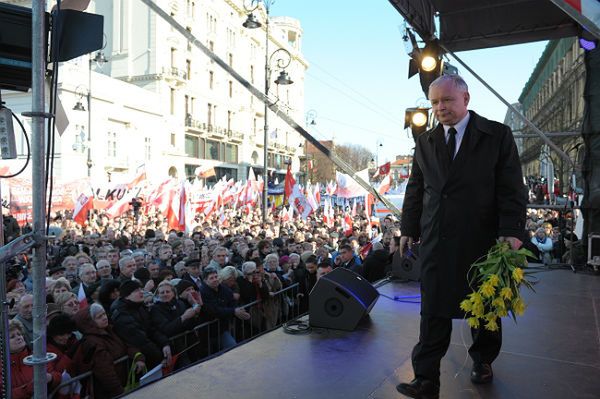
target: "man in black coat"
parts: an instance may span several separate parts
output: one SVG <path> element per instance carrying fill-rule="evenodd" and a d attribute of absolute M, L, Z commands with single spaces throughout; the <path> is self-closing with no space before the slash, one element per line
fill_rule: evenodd
<path fill-rule="evenodd" d="M 413 349 L 412 358 L 415 380 L 398 385 L 397 389 L 405 395 L 416 398 L 439 398 L 440 362 L 449 345 L 453 318 L 463 318 L 458 304 L 471 292 L 466 276 L 470 265 L 487 252 L 497 239 L 508 242 L 515 249 L 520 246 L 524 230 L 527 198 L 518 153 L 510 127 L 488 120 L 467 109 L 470 97 L 466 83 L 459 75 L 443 75 L 430 85 L 429 94 L 433 112 L 439 123 L 435 128 L 417 137 L 412 171 L 406 191 L 402 214 L 400 248 L 401 254 L 415 242 L 420 240 L 421 290 L 422 299 L 419 343 Z M 473 342 L 469 353 L 474 362 L 471 378 L 474 383 L 490 383 L 493 376 L 491 365 L 501 348 L 501 331 L 491 332 L 482 328 L 472 330 Z"/>
<path fill-rule="evenodd" d="M 170 365 L 171 360 L 171 351 L 167 338 L 152 326 L 150 315 L 143 302 L 144 297 L 141 285 L 136 280 L 129 280 L 122 283 L 119 288 L 120 294 L 120 298 L 114 302 L 111 307 L 111 317 L 115 331 L 120 338 L 128 345 L 139 348 L 146 358 L 146 363 L 150 369 L 158 365 L 165 358 Z"/>

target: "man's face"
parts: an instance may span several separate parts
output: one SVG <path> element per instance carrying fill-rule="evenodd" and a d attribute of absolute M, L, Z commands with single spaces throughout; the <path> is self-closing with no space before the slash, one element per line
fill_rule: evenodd
<path fill-rule="evenodd" d="M 32 318 L 33 297 L 29 295 L 23 297 L 19 303 L 19 310 L 18 314 L 23 318 L 27 320 L 31 320 Z"/>
<path fill-rule="evenodd" d="M 343 263 L 345 263 L 351 260 L 353 256 L 353 253 L 347 249 L 342 249 L 339 254 L 340 257 Z"/>
<path fill-rule="evenodd" d="M 197 278 L 201 275 L 200 274 L 201 271 L 197 264 L 193 265 L 190 265 L 190 266 L 186 268 L 189 274 L 194 277 Z"/>
<path fill-rule="evenodd" d="M 316 272 L 317 268 L 317 264 L 316 263 L 312 263 L 308 262 L 307 264 L 306 262 L 306 270 L 310 273 L 312 274 Z"/>
<path fill-rule="evenodd" d="M 134 259 L 127 261 L 123 267 L 121 269 L 121 274 L 126 277 L 129 278 L 132 276 L 136 269 L 136 265 Z"/>
<path fill-rule="evenodd" d="M 148 270 L 151 278 L 157 278 L 159 277 L 160 269 L 159 265 L 155 263 L 151 263 L 153 264 L 148 265 Z"/>
<path fill-rule="evenodd" d="M 81 276 L 81 280 L 84 284 L 88 285 L 93 283 L 96 281 L 97 275 L 96 271 L 93 268 L 89 268 L 85 270 Z"/>
<path fill-rule="evenodd" d="M 172 249 L 169 247 L 164 246 L 159 249 L 159 258 L 162 260 L 167 260 L 171 258 L 172 254 Z"/>
<path fill-rule="evenodd" d="M 142 288 L 137 288 L 137 289 L 133 291 L 130 295 L 125 298 L 126 299 L 132 302 L 136 303 L 140 303 L 144 301 L 144 296 Z"/>
<path fill-rule="evenodd" d="M 102 263 L 97 266 L 98 275 L 102 278 L 105 278 L 111 275 L 111 266 L 107 264 Z"/>
<path fill-rule="evenodd" d="M 217 288 L 219 284 L 218 275 L 217 273 L 211 273 L 206 277 L 205 282 L 206 285 L 213 289 L 215 289 Z"/>
<path fill-rule="evenodd" d="M 114 266 L 118 264 L 119 257 L 119 253 L 117 252 L 109 252 L 107 255 L 107 259 L 113 267 Z"/>
<path fill-rule="evenodd" d="M 429 88 L 429 97 L 432 107 L 433 112 L 437 120 L 444 125 L 454 126 L 465 117 L 468 111 L 467 108 L 470 98 L 469 93 L 460 89 L 451 81 L 446 81 Z"/>
<path fill-rule="evenodd" d="M 213 258 L 218 264 L 222 266 L 225 264 L 226 260 L 226 251 L 218 251 L 214 254 Z"/>
<path fill-rule="evenodd" d="M 145 263 L 145 259 L 144 255 L 136 255 L 134 258 L 136 266 L 136 269 L 140 269 L 140 268 L 144 267 Z"/>

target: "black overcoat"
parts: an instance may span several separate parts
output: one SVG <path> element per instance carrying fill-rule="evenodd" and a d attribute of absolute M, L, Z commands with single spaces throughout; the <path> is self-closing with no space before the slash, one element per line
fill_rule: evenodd
<path fill-rule="evenodd" d="M 421 241 L 419 261 L 421 268 L 422 315 L 427 316 L 463 318 L 458 304 L 470 291 L 466 275 L 471 264 L 486 253 L 500 235 L 523 238 L 527 198 L 517 149 L 509 126 L 485 119 L 470 110 L 470 119 L 457 155 L 451 163 L 448 153 L 442 124 L 417 138 L 413 165 L 404 200 L 401 227 L 401 234 Z"/>

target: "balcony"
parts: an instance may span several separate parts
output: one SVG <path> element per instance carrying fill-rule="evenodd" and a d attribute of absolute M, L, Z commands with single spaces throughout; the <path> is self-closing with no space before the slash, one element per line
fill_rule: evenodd
<path fill-rule="evenodd" d="M 227 130 L 223 128 L 219 127 L 213 127 L 212 125 L 208 125 L 208 132 L 211 137 L 221 139 L 225 138 L 227 135 Z"/>
<path fill-rule="evenodd" d="M 231 142 L 240 143 L 242 142 L 244 137 L 243 133 L 231 130 L 227 130 L 227 136 Z"/>
<path fill-rule="evenodd" d="M 186 130 L 191 131 L 197 133 L 203 133 L 207 131 L 207 126 L 206 124 L 194 119 L 190 116 L 189 116 L 185 118 L 185 124 Z"/>
<path fill-rule="evenodd" d="M 185 70 L 175 67 L 163 67 L 162 72 L 162 76 L 166 81 L 172 82 L 178 85 L 185 84 L 188 79 L 187 73 Z"/>

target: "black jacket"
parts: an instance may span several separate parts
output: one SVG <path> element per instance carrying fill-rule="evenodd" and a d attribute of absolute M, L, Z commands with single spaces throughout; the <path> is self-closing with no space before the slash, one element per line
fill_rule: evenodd
<path fill-rule="evenodd" d="M 458 152 L 451 163 L 448 155 L 443 126 L 439 125 L 417 138 L 412 170 L 405 194 L 401 224 L 402 235 L 421 240 L 419 260 L 421 267 L 422 315 L 459 318 L 464 317 L 458 305 L 470 291 L 467 280 L 467 273 L 471 264 L 486 253 L 499 236 L 523 237 L 527 199 L 518 153 L 510 128 L 505 125 L 488 120 L 470 111 L 470 118 Z"/>
<path fill-rule="evenodd" d="M 370 253 L 365 260 L 362 266 L 363 266 L 364 277 L 370 282 L 374 282 L 381 279 L 385 277 L 387 272 L 390 268 L 390 262 L 391 258 L 389 252 L 384 249 L 379 249 L 381 250 L 376 250 Z"/>
<path fill-rule="evenodd" d="M 240 304 L 242 305 L 250 303 L 256 301 L 259 297 L 263 300 L 269 298 L 269 289 L 266 284 L 262 284 L 262 287 L 259 287 L 252 283 L 242 276 L 237 279 L 239 289 L 240 299 Z"/>
<path fill-rule="evenodd" d="M 223 284 L 219 284 L 217 291 L 204 284 L 201 284 L 200 291 L 207 314 L 214 319 L 219 319 L 221 322 L 221 332 L 226 327 L 225 323 L 232 319 L 234 316 L 236 305 L 233 295 L 233 291 Z"/>
<path fill-rule="evenodd" d="M 121 298 L 113 302 L 111 309 L 111 318 L 116 333 L 127 345 L 139 347 L 142 352 L 148 361 L 148 368 L 153 367 L 161 361 L 163 356 L 161 348 L 169 343 L 165 336 L 152 326 L 150 314 L 143 303 L 135 303 Z"/>

